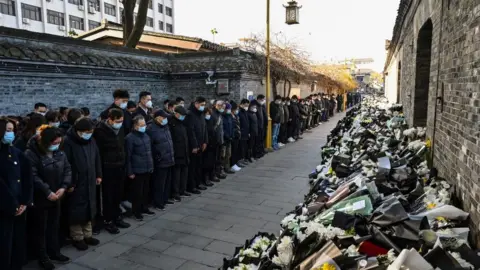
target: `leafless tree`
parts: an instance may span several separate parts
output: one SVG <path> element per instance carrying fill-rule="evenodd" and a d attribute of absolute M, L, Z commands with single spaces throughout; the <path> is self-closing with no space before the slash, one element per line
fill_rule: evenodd
<path fill-rule="evenodd" d="M 148 7 L 151 0 L 138 0 L 138 8 L 137 15 L 135 18 L 134 11 L 137 0 L 124 0 L 123 2 L 124 8 L 122 16 L 123 16 L 123 42 L 125 47 L 135 48 L 139 41 L 143 33 L 144 28 L 146 23 Z"/>

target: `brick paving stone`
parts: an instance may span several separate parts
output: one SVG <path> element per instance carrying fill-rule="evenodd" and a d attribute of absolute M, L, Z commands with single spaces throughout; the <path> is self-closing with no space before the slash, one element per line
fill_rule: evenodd
<path fill-rule="evenodd" d="M 218 268 L 212 267 L 211 267 L 201 264 L 190 261 L 188 261 L 183 264 L 183 265 L 176 269 L 181 270 L 215 270 Z"/>
<path fill-rule="evenodd" d="M 106 244 L 105 244 L 96 248 L 95 251 L 100 253 L 105 254 L 108 256 L 115 257 L 121 255 L 121 254 L 126 252 L 131 249 L 133 248 L 131 247 L 133 246 L 122 243 L 111 242 Z"/>
<path fill-rule="evenodd" d="M 219 267 L 223 262 L 224 255 L 217 253 L 212 252 L 181 245 L 176 244 L 167 249 L 164 254 L 195 262 L 209 266 L 214 267 Z"/>
<path fill-rule="evenodd" d="M 128 233 L 123 235 L 118 238 L 117 237 L 114 241 L 118 243 L 128 245 L 134 247 L 144 244 L 150 240 L 150 238 L 145 237 Z"/>
<path fill-rule="evenodd" d="M 142 248 L 152 251 L 157 252 L 162 252 L 174 244 L 169 242 L 154 239 L 150 241 L 141 246 L 143 247 Z"/>
<path fill-rule="evenodd" d="M 186 260 L 173 256 L 171 256 L 150 251 L 145 249 L 138 248 L 132 250 L 124 255 L 125 259 L 143 265 L 165 270 L 169 270 L 176 269 L 186 262 Z"/>
<path fill-rule="evenodd" d="M 233 253 L 238 245 L 230 243 L 217 240 L 214 240 L 214 241 L 204 248 L 204 250 L 206 250 L 222 254 L 226 255 L 226 257 L 230 257 Z"/>

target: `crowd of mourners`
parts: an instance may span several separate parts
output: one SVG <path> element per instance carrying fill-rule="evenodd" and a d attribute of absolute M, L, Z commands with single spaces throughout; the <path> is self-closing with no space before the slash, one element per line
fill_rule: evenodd
<path fill-rule="evenodd" d="M 302 134 L 326 121 L 333 116 L 335 111 L 340 112 L 360 101 L 360 94 L 350 92 L 345 103 L 342 95 L 315 94 L 303 99 L 296 97 L 286 98 L 276 96 L 268 106 L 264 94 L 252 100 L 244 99 L 239 102 L 220 100 L 207 101 L 204 97 L 198 97 L 187 106 L 181 97 L 164 101 L 164 108 L 153 108 L 151 92 L 140 92 L 137 102 L 132 101 L 128 90 L 118 89 L 113 92 L 113 103 L 94 120 L 88 108 L 61 108 L 53 110 L 43 103 L 35 104 L 34 111 L 25 117 L 13 116 L 0 117 L 0 259 L 1 269 L 20 269 L 30 260 L 36 259 L 42 269 L 55 269 L 55 263 L 64 264 L 71 260 L 61 253 L 61 247 L 70 244 L 80 250 L 86 250 L 91 246 L 96 246 L 100 241 L 93 237 L 102 230 L 115 234 L 131 226 L 123 217 L 142 221 L 145 216 L 156 215 L 152 210 L 163 211 L 169 205 L 181 202 L 182 198 L 198 194 L 222 180 L 266 155 L 265 141 L 268 123 L 266 106 L 270 107 L 270 115 L 272 123 L 272 146 L 275 151 L 302 138 Z"/>

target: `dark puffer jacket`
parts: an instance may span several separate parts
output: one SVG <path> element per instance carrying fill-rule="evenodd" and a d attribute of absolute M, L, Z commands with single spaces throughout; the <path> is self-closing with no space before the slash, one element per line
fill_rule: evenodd
<path fill-rule="evenodd" d="M 223 120 L 223 128 L 224 142 L 231 142 L 233 138 L 234 134 L 233 135 L 234 130 L 233 123 L 233 118 L 231 114 L 225 114 L 222 116 Z"/>
<path fill-rule="evenodd" d="M 126 162 L 126 171 L 128 176 L 137 174 L 152 173 L 154 168 L 153 169 L 152 147 L 150 138 L 147 134 L 139 132 L 134 130 L 125 138 Z"/>
<path fill-rule="evenodd" d="M 102 178 L 101 160 L 98 149 L 94 139 L 89 140 L 85 140 L 79 137 L 73 127 L 67 132 L 64 143 L 64 151 L 71 166 L 72 174 L 72 181 L 71 185 L 74 189 L 73 193 L 69 193 L 68 202 L 68 216 L 70 224 L 83 224 L 94 219 L 97 210 L 96 191 L 96 178 Z"/>
<path fill-rule="evenodd" d="M 54 151 L 52 157 L 47 156 L 41 149 L 36 139 L 29 143 L 29 147 L 26 153 L 27 158 L 29 159 L 32 167 L 32 173 L 34 181 L 34 205 L 41 208 L 46 207 L 54 207 L 59 201 L 53 202 L 48 200 L 47 198 L 52 192 L 55 193 L 61 188 L 68 189 L 71 184 L 72 175 L 71 168 L 66 155 L 63 151 Z"/>
<path fill-rule="evenodd" d="M 235 140 L 239 140 L 241 137 L 241 130 L 240 119 L 239 115 L 232 115 L 233 133 L 233 139 Z M 248 133 L 247 136 L 248 138 Z"/>
<path fill-rule="evenodd" d="M 185 122 L 189 139 L 190 150 L 201 148 L 203 144 L 208 144 L 208 134 L 206 126 L 206 122 L 204 117 L 204 113 L 197 110 L 193 103 L 192 103 L 189 109 Z"/>
<path fill-rule="evenodd" d="M 112 127 L 104 121 L 101 121 L 95 129 L 93 135 L 97 144 L 101 158 L 103 167 L 108 168 L 123 168 L 125 165 L 125 148 L 124 135 L 123 126 L 118 132 L 118 134 L 116 134 Z"/>
<path fill-rule="evenodd" d="M 172 138 L 174 150 L 175 165 L 188 165 L 189 163 L 190 150 L 188 136 L 186 127 L 185 122 L 180 120 L 175 117 L 172 117 L 171 121 L 169 121 L 170 130 Z"/>
<path fill-rule="evenodd" d="M 154 167 L 162 168 L 166 168 L 175 165 L 174 156 L 174 152 L 172 139 L 170 131 L 168 125 L 162 126 L 154 122 L 147 127 L 147 133 L 150 137 L 152 145 L 152 152 Z"/>
<path fill-rule="evenodd" d="M 250 126 L 249 134 L 252 136 L 258 136 L 259 134 L 259 128 L 257 116 L 257 113 L 250 110 L 248 112 L 249 128 Z"/>
<path fill-rule="evenodd" d="M 247 140 L 249 139 L 250 129 L 250 124 L 249 115 L 248 111 L 244 109 L 240 109 L 239 115 L 238 116 L 240 124 L 241 138 L 239 139 L 243 140 Z"/>

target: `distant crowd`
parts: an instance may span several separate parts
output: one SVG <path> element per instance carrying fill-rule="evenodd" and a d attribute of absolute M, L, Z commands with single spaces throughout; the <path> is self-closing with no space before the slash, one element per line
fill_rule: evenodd
<path fill-rule="evenodd" d="M 203 97 L 198 97 L 187 106 L 184 99 L 166 100 L 161 109 L 154 109 L 151 92 L 141 92 L 136 102 L 132 101 L 129 92 L 123 89 L 114 90 L 112 104 L 101 113 L 99 119 L 92 119 L 88 108 L 61 108 L 54 110 L 43 103 L 36 103 L 33 112 L 24 117 L 18 116 L 0 116 L 0 253 L 1 269 L 21 269 L 28 259 L 36 259 L 42 269 L 54 269 L 56 264 L 68 264 L 71 259 L 61 253 L 61 247 L 70 243 L 79 250 L 85 250 L 100 243 L 94 236 L 102 230 L 115 234 L 130 226 L 125 217 L 141 221 L 146 216 L 155 215 L 155 211 L 164 211 L 166 207 L 203 191 L 266 155 L 266 138 L 269 119 L 266 106 L 270 106 L 270 116 L 272 124 L 272 148 L 277 151 L 287 144 L 302 139 L 302 134 L 328 120 L 336 113 L 361 101 L 359 93 L 348 93 L 346 103 L 341 95 L 314 94 L 303 99 L 296 96 L 289 98 L 277 96 L 268 105 L 264 95 L 259 95 L 253 100 L 244 99 L 238 102 L 230 100 L 207 100 Z"/>

